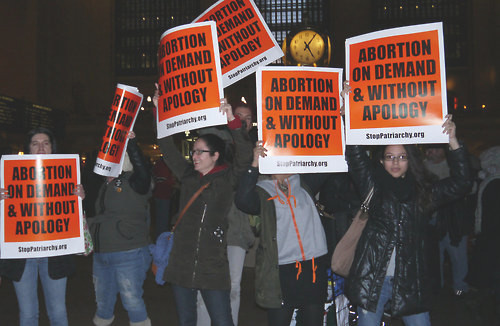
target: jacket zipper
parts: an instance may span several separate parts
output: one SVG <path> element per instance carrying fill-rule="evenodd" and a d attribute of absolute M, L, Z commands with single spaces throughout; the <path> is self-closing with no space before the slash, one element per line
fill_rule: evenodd
<path fill-rule="evenodd" d="M 197 244 L 196 248 L 194 265 L 192 279 L 192 283 L 193 285 L 195 280 L 196 274 L 196 270 L 198 262 L 199 251 L 201 235 L 202 230 L 204 221 L 205 214 L 206 214 L 207 205 L 205 202 L 203 212 L 201 219 L 201 222 L 198 234 L 197 240 Z"/>

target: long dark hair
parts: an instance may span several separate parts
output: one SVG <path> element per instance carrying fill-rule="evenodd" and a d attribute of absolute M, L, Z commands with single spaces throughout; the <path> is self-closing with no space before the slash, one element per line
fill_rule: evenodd
<path fill-rule="evenodd" d="M 211 152 L 210 155 L 213 156 L 216 152 L 220 153 L 217 161 L 216 162 L 216 166 L 221 165 L 225 163 L 225 154 L 226 146 L 224 140 L 217 136 L 209 133 L 207 134 L 200 135 L 198 139 L 200 139 L 204 141 Z"/>
<path fill-rule="evenodd" d="M 432 197 L 431 190 L 434 179 L 425 166 L 423 160 L 423 153 L 416 145 L 410 144 L 412 145 L 402 145 L 406 152 L 408 159 L 408 172 L 411 173 L 415 180 L 417 197 L 421 208 L 428 208 L 431 202 Z M 377 156 L 378 162 L 383 161 L 385 152 L 388 145 L 383 145 L 380 149 Z"/>
<path fill-rule="evenodd" d="M 57 146 L 56 142 L 55 137 L 51 130 L 48 129 L 43 127 L 38 127 L 29 131 L 27 135 L 25 140 L 24 149 L 25 153 L 30 153 L 30 146 L 33 136 L 37 134 L 43 134 L 47 135 L 51 144 L 51 148 L 52 154 L 56 154 L 57 152 Z"/>

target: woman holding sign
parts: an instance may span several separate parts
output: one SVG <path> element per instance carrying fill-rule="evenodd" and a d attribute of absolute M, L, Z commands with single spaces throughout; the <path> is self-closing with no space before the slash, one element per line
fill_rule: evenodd
<path fill-rule="evenodd" d="M 251 159 L 252 147 L 246 132 L 242 127 L 240 119 L 234 116 L 230 106 L 222 98 L 220 109 L 227 117 L 228 125 L 235 143 L 234 163 L 231 167 L 225 161 L 225 142 L 220 138 L 212 134 L 201 135 L 195 142 L 191 153 L 193 164 L 189 164 L 177 149 L 171 136 L 160 139 L 159 144 L 165 162 L 180 182 L 180 210 L 187 207 L 174 232 L 174 242 L 164 279 L 172 284 L 180 325 L 197 325 L 197 293 L 200 291 L 213 324 L 220 326 L 233 325 L 230 303 L 230 279 L 226 248 L 226 233 L 228 225 L 227 215 L 233 201 L 233 194 L 238 179 Z M 155 105 L 159 98 L 155 95 Z M 192 202 L 189 206 L 190 198 Z"/>
<path fill-rule="evenodd" d="M 48 317 L 52 326 L 67 326 L 68 322 L 65 302 L 67 277 L 76 271 L 73 256 L 68 255 L 45 258 L 13 259 L 6 259 L 0 260 L 0 274 L 12 280 L 18 301 L 21 326 L 38 326 L 39 313 L 38 298 L 38 277 L 42 284 Z M 40 127 L 33 130 L 28 133 L 25 145 L 25 152 L 31 154 L 53 154 L 57 153 L 56 141 L 52 132 L 45 128 Z M 82 185 L 76 185 L 74 194 L 84 198 L 85 194 Z M 4 189 L 0 189 L 0 200 L 7 199 L 9 195 Z"/>
<path fill-rule="evenodd" d="M 254 151 L 254 160 L 240 180 L 235 199 L 236 206 L 245 213 L 261 216 L 260 241 L 257 251 L 255 288 L 257 304 L 267 309 L 269 325 L 278 326 L 290 325 L 294 309 L 298 309 L 304 326 L 323 326 L 324 306 L 327 294 L 327 247 L 325 234 L 313 197 L 327 178 L 322 174 L 308 174 L 300 175 L 274 174 L 270 179 L 258 181 L 258 170 L 259 156 L 267 156 L 260 140 Z"/>
<path fill-rule="evenodd" d="M 147 161 L 140 149 L 134 132 L 130 131 L 128 135 L 129 140 L 122 170 L 118 177 L 107 177 L 99 190 L 96 202 L 96 216 L 89 220 L 89 227 L 94 245 L 93 266 L 93 276 L 97 307 L 93 320 L 95 326 L 108 326 L 113 323 L 116 300 L 119 294 L 123 306 L 127 312 L 131 326 L 150 326 L 151 324 L 143 297 L 143 286 L 151 261 L 151 256 L 148 248 L 149 242 L 149 201 L 151 197 L 151 175 Z"/>
<path fill-rule="evenodd" d="M 405 325 L 425 326 L 430 324 L 429 312 L 430 306 L 429 271 L 426 256 L 425 232 L 432 211 L 441 205 L 465 195 L 471 186 L 471 181 L 466 152 L 459 144 L 456 137 L 456 128 L 449 115 L 443 125 L 443 132 L 449 135 L 450 157 L 450 177 L 434 183 L 424 167 L 420 153 L 416 145 L 390 145 L 382 147 L 373 165 L 362 146 L 347 146 L 346 156 L 352 178 L 363 199 L 374 187 L 374 193 L 369 206 L 369 218 L 358 244 L 348 280 L 347 294 L 352 303 L 358 306 L 359 326 L 379 325 L 386 303 L 390 302 L 390 310 L 393 315 L 402 317 Z"/>

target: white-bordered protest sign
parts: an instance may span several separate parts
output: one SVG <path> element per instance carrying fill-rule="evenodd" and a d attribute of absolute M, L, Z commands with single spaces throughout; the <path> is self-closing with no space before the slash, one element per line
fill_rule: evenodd
<path fill-rule="evenodd" d="M 283 53 L 281 49 L 267 25 L 256 5 L 252 0 L 220 0 L 214 4 L 198 17 L 193 22 L 208 21 L 215 21 L 216 23 L 222 73 L 222 78 L 223 86 L 226 87 L 234 83 L 255 72 L 259 66 L 265 66 L 282 57 Z"/>
<path fill-rule="evenodd" d="M 346 44 L 346 74 L 353 91 L 346 102 L 346 143 L 371 145 L 425 143 L 448 143 L 449 137 L 441 132 L 447 109 L 445 62 L 442 23 L 427 24 L 410 26 L 379 31 L 347 39 Z"/>
<path fill-rule="evenodd" d="M 179 132 L 227 123 L 227 118 L 219 111 L 220 100 L 223 96 L 223 90 L 215 22 L 206 22 L 183 25 L 167 30 L 161 37 L 159 49 L 159 98 L 157 120 L 157 138 L 159 139 Z"/>
<path fill-rule="evenodd" d="M 94 167 L 94 172 L 100 175 L 114 177 L 118 177 L 122 171 L 122 167 L 129 138 L 128 133 L 132 130 L 142 103 L 143 95 L 139 92 L 137 88 L 128 85 L 118 84 L 112 102 L 110 113 L 106 122 L 106 130 L 102 138 L 102 141 Z"/>
<path fill-rule="evenodd" d="M 345 146 L 343 121 L 340 117 L 340 89 L 342 81 L 342 69 L 330 68 L 298 67 L 264 67 L 257 70 L 256 78 L 257 96 L 257 113 L 259 129 L 259 139 L 264 141 L 264 146 L 267 150 L 267 157 L 259 159 L 259 171 L 264 174 L 291 173 L 347 172 L 347 166 L 344 155 Z"/>
<path fill-rule="evenodd" d="M 80 183 L 80 171 L 79 156 L 75 154 L 68 155 L 58 154 L 50 155 L 3 155 L 1 161 L 0 188 L 6 189 L 11 197 L 0 201 L 1 216 L 0 220 L 0 248 L 1 258 L 25 258 L 59 256 L 84 252 L 84 243 L 82 217 L 82 199 L 73 193 L 75 186 Z"/>

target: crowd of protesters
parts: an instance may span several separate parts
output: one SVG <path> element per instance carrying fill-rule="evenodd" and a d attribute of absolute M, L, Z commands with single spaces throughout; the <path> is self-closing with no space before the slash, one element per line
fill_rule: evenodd
<path fill-rule="evenodd" d="M 133 326 L 151 325 L 143 295 L 143 284 L 151 265 L 150 242 L 176 223 L 175 238 L 168 266 L 160 277 L 170 284 L 174 294 L 179 325 L 237 325 L 241 277 L 246 253 L 253 244 L 256 236 L 260 238 L 256 254 L 255 301 L 267 310 L 269 325 L 289 325 L 295 310 L 300 312 L 302 325 L 323 325 L 324 304 L 327 297 L 327 271 L 334 248 L 345 232 L 362 199 L 373 189 L 368 222 L 361 236 L 346 285 L 347 298 L 357 307 L 358 325 L 379 325 L 384 311 L 402 318 L 406 325 L 430 325 L 432 290 L 444 286 L 443 271 L 444 251 L 449 254 L 452 271 L 451 291 L 458 296 L 466 296 L 473 286 L 491 289 L 496 297 L 497 311 L 500 303 L 500 262 L 494 248 L 498 248 L 498 221 L 500 182 L 500 148 L 496 147 L 482 153 L 480 179 L 470 164 L 472 160 L 464 145 L 458 141 L 454 121 L 447 115 L 442 130 L 449 136 L 449 144 L 442 146 L 392 145 L 369 149 L 361 146 L 346 146 L 346 157 L 350 173 L 258 176 L 258 158 L 267 156 L 262 141 L 256 142 L 253 110 L 242 103 L 232 106 L 223 98 L 219 109 L 227 116 L 227 126 L 212 132 L 202 130 L 192 147 L 190 162 L 179 152 L 172 136 L 158 140 L 163 157 L 151 169 L 131 131 L 122 173 L 116 178 L 107 177 L 87 187 L 88 205 L 93 207 L 87 215 L 94 246 L 93 273 L 96 308 L 93 323 L 97 326 L 112 325 L 114 318 L 114 309 L 118 294 Z M 75 270 L 73 255 L 46 258 L 6 259 L 0 260 L 0 275 L 13 281 L 19 305 L 20 326 L 38 325 L 39 312 L 37 291 L 38 277 L 42 283 L 47 311 L 52 326 L 68 325 L 65 300 L 67 279 Z M 38 128 L 27 134 L 26 152 L 33 154 L 57 154 L 55 136 L 49 130 Z M 467 238 L 473 233 L 474 211 L 478 253 L 471 258 L 481 267 L 468 270 Z M 85 198 L 84 186 L 78 185 L 74 194 Z M 0 201 L 9 197 L 8 191 L 0 189 Z M 317 212 L 317 194 L 324 210 Z M 151 224 L 150 211 L 155 212 L 155 224 Z M 154 192 L 155 207 L 151 210 L 150 201 Z M 184 208 L 182 219 L 175 223 Z"/>

